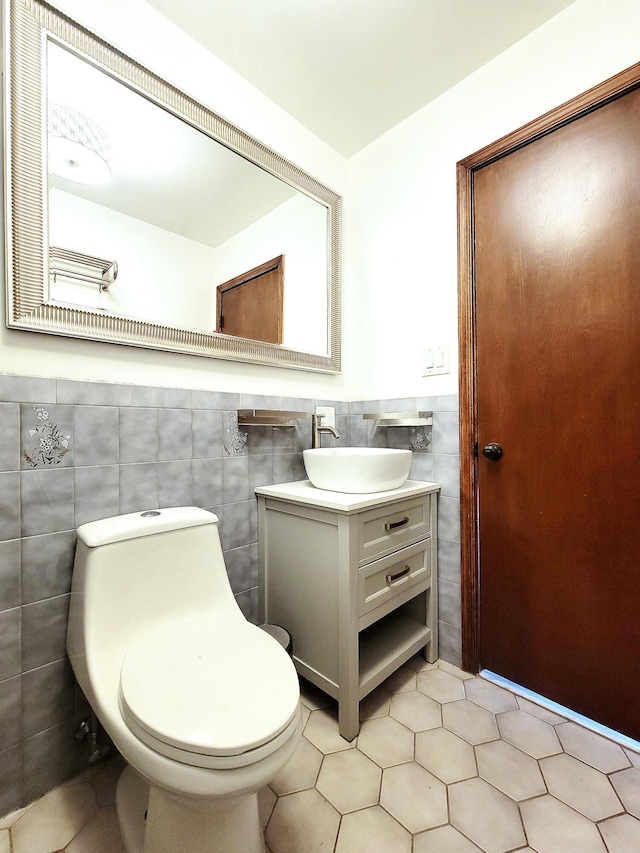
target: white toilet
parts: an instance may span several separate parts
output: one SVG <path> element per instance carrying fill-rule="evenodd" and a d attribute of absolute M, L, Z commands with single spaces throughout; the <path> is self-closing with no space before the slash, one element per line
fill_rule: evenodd
<path fill-rule="evenodd" d="M 117 812 L 127 853 L 263 853 L 264 844 L 258 816 L 257 791 L 267 784 L 292 756 L 301 735 L 299 685 L 294 666 L 280 643 L 245 619 L 236 603 L 227 578 L 215 514 L 193 507 L 180 507 L 125 515 L 85 524 L 78 529 L 67 640 L 67 648 L 76 677 L 95 713 L 128 764 L 117 786 Z"/>

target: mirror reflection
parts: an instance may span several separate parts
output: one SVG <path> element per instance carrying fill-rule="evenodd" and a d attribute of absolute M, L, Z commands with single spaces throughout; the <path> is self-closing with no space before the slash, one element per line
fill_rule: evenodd
<path fill-rule="evenodd" d="M 51 39 L 47 43 L 46 88 L 48 123 L 48 241 L 52 257 L 49 269 L 49 304 L 82 309 L 210 334 L 238 335 L 324 356 L 329 352 L 329 272 L 327 242 L 329 208 L 233 151 Z M 244 292 L 229 285 L 242 279 L 254 281 L 244 297 L 280 319 L 279 331 L 266 333 L 229 315 L 227 325 L 220 325 L 220 293 L 228 295 L 229 306 Z M 270 264 L 280 257 L 279 289 L 249 274 Z"/>

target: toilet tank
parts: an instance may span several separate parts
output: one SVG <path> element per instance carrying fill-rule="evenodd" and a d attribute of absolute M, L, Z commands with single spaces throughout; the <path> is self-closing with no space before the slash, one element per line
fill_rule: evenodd
<path fill-rule="evenodd" d="M 110 655 L 117 658 L 120 650 L 124 652 L 134 636 L 160 622 L 222 609 L 244 619 L 235 601 L 226 572 L 215 514 L 195 507 L 178 507 L 118 516 L 79 526 L 72 582 L 67 648 L 72 659 L 78 655 L 101 656 L 108 647 Z"/>

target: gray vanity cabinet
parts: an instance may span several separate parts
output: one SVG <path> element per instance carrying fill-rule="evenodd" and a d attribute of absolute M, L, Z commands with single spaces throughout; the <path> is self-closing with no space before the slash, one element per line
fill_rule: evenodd
<path fill-rule="evenodd" d="M 299 673 L 338 701 L 340 735 L 351 741 L 359 731 L 359 701 L 421 648 L 430 662 L 437 659 L 437 484 L 409 481 L 399 489 L 374 495 L 348 495 L 315 489 L 307 481 L 257 488 L 259 531 L 259 621 L 283 626 L 292 636 L 294 662 Z"/>

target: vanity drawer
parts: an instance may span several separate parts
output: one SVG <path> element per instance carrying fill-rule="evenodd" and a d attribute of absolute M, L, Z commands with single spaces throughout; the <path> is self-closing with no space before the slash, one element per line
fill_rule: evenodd
<path fill-rule="evenodd" d="M 429 539 L 402 550 L 401 554 L 396 553 L 360 568 L 358 572 L 357 610 L 359 618 L 373 610 L 384 606 L 385 612 L 396 606 L 394 599 L 400 595 L 405 599 L 427 587 L 431 579 L 431 542 Z"/>
<path fill-rule="evenodd" d="M 424 495 L 412 499 L 385 505 L 361 513 L 359 517 L 358 542 L 358 561 L 360 566 L 384 554 L 397 550 L 407 544 L 428 536 L 430 532 L 430 501 L 434 498 L 430 495 Z"/>

